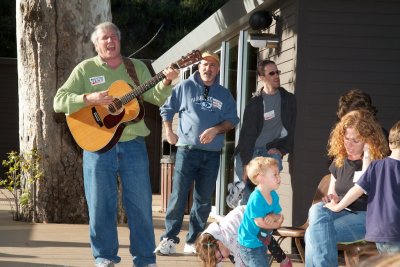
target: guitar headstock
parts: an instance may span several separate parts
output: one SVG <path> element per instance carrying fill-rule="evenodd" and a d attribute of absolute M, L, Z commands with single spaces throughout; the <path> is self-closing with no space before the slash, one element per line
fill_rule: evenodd
<path fill-rule="evenodd" d="M 181 68 L 186 67 L 195 63 L 201 60 L 202 59 L 201 54 L 202 53 L 198 50 L 194 50 L 183 57 L 173 64 L 176 65 L 177 65 L 178 68 Z"/>

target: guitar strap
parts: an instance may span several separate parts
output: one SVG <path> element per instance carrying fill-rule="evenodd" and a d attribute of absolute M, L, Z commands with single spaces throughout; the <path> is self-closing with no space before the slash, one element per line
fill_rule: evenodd
<path fill-rule="evenodd" d="M 129 59 L 131 58 L 123 57 L 123 61 L 125 65 L 127 72 L 134 82 L 136 87 L 140 85 L 140 83 L 138 79 L 136 71 L 133 62 Z"/>
<path fill-rule="evenodd" d="M 127 72 L 135 84 L 135 86 L 139 86 L 140 84 L 139 79 L 138 79 L 134 64 L 133 63 L 130 58 L 126 57 L 123 57 L 123 61 Z M 143 118 L 145 110 L 144 109 L 144 105 L 143 100 L 141 95 L 139 95 L 136 97 L 139 103 L 140 107 L 140 113 L 136 119 L 132 122 L 136 122 L 139 121 Z M 131 89 L 134 90 L 136 89 Z"/>

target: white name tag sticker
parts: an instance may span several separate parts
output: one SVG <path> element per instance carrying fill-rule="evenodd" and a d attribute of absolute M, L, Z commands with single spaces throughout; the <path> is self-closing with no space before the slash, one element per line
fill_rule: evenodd
<path fill-rule="evenodd" d="M 274 110 L 271 110 L 271 111 L 264 113 L 264 120 L 269 120 L 275 118 L 275 114 Z"/>
<path fill-rule="evenodd" d="M 98 76 L 94 77 L 91 77 L 90 80 L 91 85 L 96 85 L 105 83 L 105 77 L 103 76 Z"/>

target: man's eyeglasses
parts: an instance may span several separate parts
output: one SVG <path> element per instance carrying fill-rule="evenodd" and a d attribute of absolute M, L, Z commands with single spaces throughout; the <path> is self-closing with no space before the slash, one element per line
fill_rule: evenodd
<path fill-rule="evenodd" d="M 208 100 L 209 88 L 209 86 L 205 86 L 204 89 L 203 96 L 204 100 Z"/>
<path fill-rule="evenodd" d="M 276 75 L 280 75 L 281 73 L 281 71 L 279 70 L 275 71 L 272 71 L 267 74 L 270 76 L 274 76 L 276 73 Z"/>

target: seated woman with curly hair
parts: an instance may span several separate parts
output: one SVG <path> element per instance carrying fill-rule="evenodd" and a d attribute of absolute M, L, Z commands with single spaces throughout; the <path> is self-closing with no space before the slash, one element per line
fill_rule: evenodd
<path fill-rule="evenodd" d="M 363 195 L 352 203 L 348 209 L 336 213 L 323 206 L 334 198 L 337 203 L 352 187 L 372 160 L 381 159 L 389 154 L 388 144 L 384 135 L 381 127 L 372 113 L 366 110 L 357 110 L 346 113 L 335 126 L 331 133 L 328 144 L 328 155 L 334 159 L 329 168 L 331 174 L 331 178 L 328 191 L 328 195 L 323 198 L 321 202 L 313 205 L 309 211 L 309 228 L 306 230 L 305 239 L 306 244 L 305 249 L 305 267 L 320 266 L 338 266 L 338 261 L 337 242 L 353 242 L 359 240 L 364 239 L 366 231 L 365 222 L 367 202 L 367 196 Z"/>

